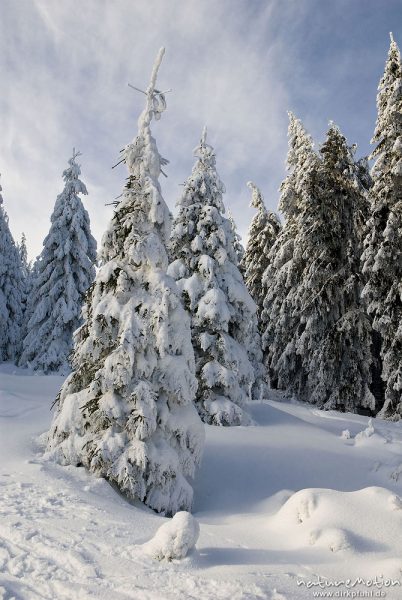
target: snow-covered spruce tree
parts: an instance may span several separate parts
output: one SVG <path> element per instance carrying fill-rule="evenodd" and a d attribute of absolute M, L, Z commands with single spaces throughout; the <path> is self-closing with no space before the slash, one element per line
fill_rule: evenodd
<path fill-rule="evenodd" d="M 303 275 L 304 257 L 295 252 L 295 239 L 299 229 L 298 220 L 304 204 L 310 201 L 306 185 L 312 169 L 316 168 L 318 159 L 313 147 L 313 142 L 300 120 L 289 112 L 289 126 L 288 130 L 289 144 L 287 160 L 287 167 L 290 172 L 281 185 L 281 195 L 278 208 L 285 218 L 285 222 L 268 255 L 268 265 L 263 276 L 263 284 L 266 292 L 260 321 L 261 325 L 264 360 L 272 387 L 284 390 L 295 389 L 296 382 L 300 382 L 305 378 L 300 357 L 296 351 L 296 345 L 299 335 L 300 322 L 299 307 L 295 293 Z"/>
<path fill-rule="evenodd" d="M 202 454 L 204 429 L 193 403 L 196 387 L 194 356 L 192 348 L 189 315 L 184 311 L 175 282 L 166 274 L 168 259 L 165 245 L 170 232 L 170 214 L 162 197 L 158 178 L 165 160 L 159 155 L 150 127 L 153 118 L 158 119 L 166 106 L 163 94 L 155 88 L 157 74 L 164 52 L 162 48 L 153 69 L 150 85 L 146 91 L 146 106 L 139 119 L 137 137 L 122 150 L 122 158 L 128 167 L 128 180 L 111 222 L 103 238 L 100 254 L 101 266 L 88 293 L 84 309 L 85 322 L 76 333 L 72 363 L 73 371 L 65 382 L 57 399 L 57 410 L 48 438 L 48 450 L 60 464 L 83 465 L 91 472 L 107 479 L 130 498 L 141 500 L 154 510 L 168 514 L 190 509 L 193 493 L 187 477 L 192 477 Z"/>
<path fill-rule="evenodd" d="M 20 364 L 46 373 L 53 372 L 67 373 L 70 369 L 68 358 L 72 348 L 72 339 L 73 333 L 81 323 L 81 308 L 85 294 L 93 280 L 95 272 L 94 263 L 96 256 L 96 243 L 90 232 L 89 216 L 77 194 L 87 194 L 86 187 L 79 178 L 81 171 L 76 159 L 80 154 L 74 151 L 68 167 L 63 173 L 65 184 L 64 190 L 57 198 L 51 220 L 51 226 L 48 234 L 43 243 L 43 250 L 35 265 L 26 312 L 28 321 L 25 325 L 26 330 Z"/>
<path fill-rule="evenodd" d="M 356 161 L 356 174 L 363 192 L 361 205 L 359 213 L 360 217 L 357 221 L 356 239 L 362 249 L 366 238 L 369 233 L 371 226 L 370 218 L 371 214 L 370 208 L 369 193 L 372 186 L 368 157 L 364 157 Z M 372 340 L 371 349 L 372 354 L 371 361 L 371 384 L 370 389 L 375 399 L 375 406 L 374 413 L 377 414 L 384 404 L 384 393 L 385 387 L 382 378 L 381 338 L 381 334 L 372 327 L 373 316 L 369 315 L 372 330 L 371 335 Z M 363 288 L 367 280 L 367 274 L 361 272 L 360 276 Z M 352 146 L 351 150 L 354 155 L 356 150 L 356 146 Z"/>
<path fill-rule="evenodd" d="M 220 425 L 236 425 L 248 422 L 243 408 L 256 381 L 255 367 L 259 378 L 262 372 L 260 342 L 256 324 L 256 306 L 248 292 L 237 266 L 237 255 L 235 251 L 233 229 L 229 220 L 223 216 L 225 210 L 222 198 L 224 187 L 216 170 L 214 149 L 206 143 L 206 130 L 204 130 L 200 144 L 195 150 L 197 160 L 190 176 L 185 183 L 183 195 L 178 202 L 178 212 L 171 235 L 169 273 L 175 278 L 182 295 L 185 306 L 191 314 L 192 340 L 195 353 L 196 369 L 199 384 L 196 399 L 196 403 L 200 416 L 206 423 Z"/>
<path fill-rule="evenodd" d="M 248 182 L 247 185 L 252 191 L 252 195 L 251 206 L 257 209 L 258 213 L 254 216 L 249 229 L 246 250 L 242 263 L 245 282 L 249 291 L 257 306 L 259 318 L 263 309 L 263 302 L 266 296 L 267 292 L 265 285 L 267 280 L 263 279 L 263 275 L 269 264 L 269 253 L 281 229 L 281 224 L 277 216 L 272 212 L 266 209 L 261 191 L 253 182 Z"/>
<path fill-rule="evenodd" d="M 17 244 L 19 254 L 24 278 L 28 279 L 31 269 L 31 265 L 28 261 L 28 255 L 26 243 L 26 238 L 25 233 L 22 233 L 21 242 Z"/>
<path fill-rule="evenodd" d="M 362 258 L 364 275 L 368 278 L 363 292 L 363 296 L 367 303 L 369 313 L 373 318 L 373 327 L 381 335 L 382 377 L 385 383 L 385 402 L 380 414 L 386 418 L 397 420 L 402 419 L 402 175 L 402 68 L 400 50 L 391 35 L 391 42 L 383 76 L 379 84 L 377 100 L 378 116 L 373 141 L 377 146 L 372 155 L 377 159 L 372 171 L 373 184 L 369 196 L 371 203 L 371 217 L 369 223 L 369 232 L 366 238 Z"/>
<path fill-rule="evenodd" d="M 8 218 L 3 205 L 3 199 L 1 193 L 2 188 L 0 184 L 0 361 L 15 361 L 19 355 L 21 347 L 21 329 L 23 316 L 24 290 L 24 280 L 21 262 L 18 250 L 16 246 L 9 228 Z"/>
<path fill-rule="evenodd" d="M 361 244 L 359 237 L 365 212 L 366 196 L 358 175 L 358 167 L 344 137 L 336 126 L 331 124 L 326 139 L 320 150 L 320 161 L 316 169 L 312 170 L 306 191 L 310 200 L 304 204 L 298 222 L 298 232 L 295 238 L 296 253 L 305 264 L 303 274 L 295 291 L 300 319 L 300 337 L 295 345 L 307 377 L 293 390 L 303 399 L 325 408 L 355 412 L 362 409 L 374 410 L 375 406 L 374 398 L 370 392 L 371 340 L 371 324 L 361 300 L 362 281 L 360 268 Z"/>
<path fill-rule="evenodd" d="M 24 283 L 23 298 L 23 324 L 21 330 L 21 340 L 25 338 L 26 333 L 27 313 L 26 307 L 28 298 L 31 290 L 31 264 L 28 260 L 28 255 L 26 243 L 26 238 L 25 233 L 22 233 L 21 242 L 17 243 L 17 247 L 21 263 L 21 266 Z"/>

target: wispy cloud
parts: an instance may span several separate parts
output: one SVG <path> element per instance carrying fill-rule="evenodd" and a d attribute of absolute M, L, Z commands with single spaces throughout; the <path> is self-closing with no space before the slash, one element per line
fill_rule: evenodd
<path fill-rule="evenodd" d="M 360 46 L 346 37 L 354 23 L 347 24 L 344 37 L 331 43 L 333 28 L 327 19 L 343 21 L 348 2 L 329 3 L 289 0 L 185 0 L 85 0 L 1 0 L 0 73 L 3 88 L 0 97 L 1 130 L 0 163 L 5 201 L 15 237 L 26 230 L 31 254 L 36 255 L 47 232 L 55 198 L 62 188 L 61 175 L 73 145 L 82 151 L 83 178 L 90 192 L 86 202 L 95 234 L 99 240 L 113 209 L 103 206 L 120 193 L 125 177 L 124 166 L 111 170 L 121 147 L 135 135 L 137 118 L 144 99 L 126 86 L 128 81 L 140 87 L 146 86 L 154 56 L 161 44 L 168 48 L 160 74 L 160 86 L 174 89 L 168 97 L 168 109 L 154 130 L 161 153 L 169 159 L 168 179 L 162 181 L 165 198 L 172 209 L 180 192 L 179 184 L 189 175 L 193 163 L 192 152 L 205 123 L 217 152 L 218 168 L 227 188 L 226 200 L 243 235 L 252 216 L 245 182 L 251 178 L 263 188 L 268 206 L 276 209 L 278 186 L 285 172 L 287 109 L 292 107 L 320 136 L 329 116 L 345 122 L 347 130 L 369 139 L 373 125 L 362 111 L 349 112 L 355 96 L 349 92 L 343 109 L 329 101 L 340 82 L 365 88 L 374 107 L 375 85 L 388 40 L 379 41 L 389 23 L 384 18 L 377 38 L 365 52 L 367 58 L 379 53 L 377 62 L 366 63 L 358 57 L 359 69 L 353 85 L 347 74 L 354 66 L 347 63 L 347 46 L 355 57 Z M 376 15 L 362 20 L 363 8 L 349 10 L 350 19 L 371 28 Z M 395 20 L 396 1 L 389 0 L 389 19 Z M 358 126 L 349 126 L 356 116 L 363 120 Z"/>

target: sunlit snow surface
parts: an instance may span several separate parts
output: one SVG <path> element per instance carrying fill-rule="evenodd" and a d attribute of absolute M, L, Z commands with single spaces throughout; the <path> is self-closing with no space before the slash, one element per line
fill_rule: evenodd
<path fill-rule="evenodd" d="M 83 469 L 56 465 L 43 459 L 41 435 L 50 426 L 50 406 L 62 382 L 62 378 L 33 376 L 10 365 L 0 365 L 0 600 L 72 599 L 144 600 L 197 599 L 240 599 L 295 600 L 315 597 L 306 584 L 321 579 L 391 578 L 395 584 L 385 589 L 387 600 L 402 598 L 402 589 L 394 581 L 402 579 L 402 425 L 373 419 L 371 427 L 366 417 L 319 411 L 307 406 L 273 399 L 249 407 L 255 426 L 226 428 L 207 427 L 207 440 L 203 464 L 196 479 L 194 514 L 201 528 L 195 551 L 180 561 L 155 560 L 146 550 L 147 543 L 167 520 L 138 504 L 130 504 L 105 482 L 88 475 Z M 368 590 L 364 585 L 353 589 Z"/>

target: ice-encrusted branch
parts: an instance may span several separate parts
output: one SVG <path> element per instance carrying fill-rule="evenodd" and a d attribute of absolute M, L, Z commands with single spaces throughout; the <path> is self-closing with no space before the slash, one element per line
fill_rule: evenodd
<path fill-rule="evenodd" d="M 161 47 L 155 60 L 152 71 L 150 83 L 147 89 L 147 96 L 151 96 L 155 93 L 153 92 L 158 92 L 155 88 L 158 73 L 163 57 L 165 53 L 165 48 Z"/>
<path fill-rule="evenodd" d="M 151 75 L 150 83 L 146 91 L 147 100 L 146 105 L 138 121 L 139 128 L 139 132 L 143 132 L 150 124 L 153 116 L 157 120 L 159 120 L 162 112 L 166 109 L 166 101 L 164 93 L 155 88 L 156 84 L 158 72 L 166 49 L 163 46 L 159 51 L 154 63 Z"/>
<path fill-rule="evenodd" d="M 207 133 L 207 126 L 205 125 L 202 132 L 200 143 L 201 146 L 205 146 L 206 145 Z"/>
<path fill-rule="evenodd" d="M 73 152 L 71 160 L 74 161 L 75 161 L 75 159 L 81 156 L 82 156 L 82 154 L 78 149 L 77 152 L 75 148 L 73 148 Z"/>

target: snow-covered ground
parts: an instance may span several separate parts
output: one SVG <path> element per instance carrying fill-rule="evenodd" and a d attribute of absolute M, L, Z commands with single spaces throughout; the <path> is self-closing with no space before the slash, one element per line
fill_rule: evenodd
<path fill-rule="evenodd" d="M 48 429 L 51 418 L 50 406 L 63 380 L 58 377 L 33 376 L 10 365 L 0 366 L 0 600 L 79 599 L 103 598 L 108 600 L 235 599 L 295 600 L 319 597 L 326 580 L 353 580 L 328 590 L 336 597 L 402 598 L 402 489 L 402 425 L 373 419 L 371 428 L 366 417 L 320 411 L 308 406 L 273 399 L 250 407 L 256 426 L 227 428 L 208 427 L 204 461 L 196 479 L 194 514 L 201 528 L 195 551 L 182 561 L 158 562 L 143 546 L 167 520 L 136 503 L 130 504 L 104 481 L 91 477 L 81 468 L 61 467 L 45 460 L 40 435 Z M 377 577 L 377 583 L 354 585 L 355 578 L 369 580 Z"/>

